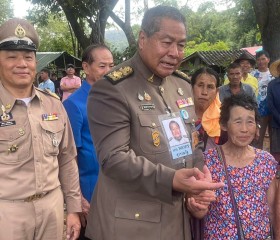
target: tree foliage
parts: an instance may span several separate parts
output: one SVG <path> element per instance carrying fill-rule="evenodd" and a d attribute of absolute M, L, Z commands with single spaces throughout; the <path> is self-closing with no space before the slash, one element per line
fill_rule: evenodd
<path fill-rule="evenodd" d="M 48 14 L 50 13 L 57 14 L 63 11 L 81 48 L 84 49 L 91 43 L 104 43 L 105 28 L 109 15 L 110 10 L 114 8 L 118 0 L 78 0 L 80 1 L 72 0 L 59 0 L 55 1 L 51 0 L 29 0 L 36 6 L 41 9 L 42 18 L 38 19 L 41 23 L 48 20 Z"/>
<path fill-rule="evenodd" d="M 280 47 L 278 41 L 280 32 L 279 29 L 280 25 L 278 22 L 280 12 L 279 0 L 269 0 L 265 1 L 261 0 L 222 0 L 204 1 L 197 9 L 197 11 L 193 11 L 188 5 L 194 2 L 190 0 L 181 1 L 173 0 L 156 0 L 150 1 L 124 0 L 125 5 L 118 12 L 114 8 L 119 0 L 59 0 L 55 1 L 51 0 L 29 0 L 36 6 L 37 12 L 32 10 L 32 17 L 33 21 L 40 25 L 45 26 L 50 22 L 50 12 L 56 21 L 60 21 L 62 15 L 65 14 L 65 19 L 70 30 L 70 37 L 65 33 L 72 43 L 67 45 L 72 47 L 77 56 L 80 52 L 74 49 L 83 49 L 91 43 L 105 42 L 105 29 L 109 15 L 113 20 L 115 25 L 122 29 L 126 36 L 128 42 L 128 46 L 126 50 L 120 53 L 116 51 L 117 47 L 113 45 L 111 46 L 115 53 L 117 59 L 121 60 L 133 54 L 136 48 L 137 35 L 139 28 L 139 19 L 142 18 L 144 10 L 152 6 L 161 4 L 174 6 L 179 8 L 186 17 L 188 25 L 188 44 L 185 52 L 188 54 L 196 50 L 200 50 L 238 49 L 245 47 L 262 44 L 263 40 L 264 47 L 270 51 L 270 53 L 276 52 L 280 54 L 280 52 L 276 44 Z M 57 46 L 60 42 L 64 49 L 66 43 L 61 40 L 61 35 L 57 33 L 58 39 Z M 226 5 L 228 9 L 221 11 L 216 8 L 222 4 Z M 137 22 L 134 25 L 135 18 Z M 57 49 L 55 45 L 53 49 Z M 45 30 L 50 29 L 50 26 Z"/>
<path fill-rule="evenodd" d="M 213 44 L 209 42 L 205 42 L 198 44 L 197 45 L 195 41 L 189 41 L 187 44 L 185 51 L 185 55 L 187 56 L 192 54 L 193 53 L 197 51 L 211 51 L 224 50 L 228 50 L 230 49 L 226 42 L 222 42 L 224 41 L 219 41 Z"/>
<path fill-rule="evenodd" d="M 13 9 L 11 3 L 11 1 L 9 0 L 1 0 L 0 3 L 0 23 L 1 25 L 4 21 L 13 16 Z"/>
<path fill-rule="evenodd" d="M 69 30 L 69 26 L 65 17 L 66 16 L 56 16 L 50 15 L 46 27 L 45 25 L 38 27 L 37 26 L 37 31 L 40 37 L 40 42 L 39 51 L 46 52 L 57 52 L 66 51 L 70 54 L 76 55 L 78 53 L 74 52 L 75 46 L 73 46 L 73 42 L 74 40 L 74 45 L 77 45 L 76 38 L 71 37 L 71 31 Z"/>

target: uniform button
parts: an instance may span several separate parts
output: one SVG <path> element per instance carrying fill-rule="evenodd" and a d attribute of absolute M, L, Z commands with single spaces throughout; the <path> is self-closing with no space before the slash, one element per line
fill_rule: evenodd
<path fill-rule="evenodd" d="M 12 153 L 17 151 L 18 149 L 17 145 L 13 145 L 7 150 Z"/>
<path fill-rule="evenodd" d="M 20 136 L 23 136 L 25 134 L 25 130 L 21 128 L 20 127 L 18 131 Z"/>
<path fill-rule="evenodd" d="M 156 123 L 152 123 L 151 125 L 154 129 L 156 127 Z"/>
<path fill-rule="evenodd" d="M 161 85 L 159 88 L 161 93 L 164 93 L 164 89 Z"/>
<path fill-rule="evenodd" d="M 140 218 L 140 214 L 139 213 L 135 213 L 135 219 L 139 219 Z"/>

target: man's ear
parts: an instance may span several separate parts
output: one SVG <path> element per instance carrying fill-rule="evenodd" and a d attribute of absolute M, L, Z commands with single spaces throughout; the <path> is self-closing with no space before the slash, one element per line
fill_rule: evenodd
<path fill-rule="evenodd" d="M 82 62 L 82 67 L 86 75 L 87 74 L 89 73 L 88 70 L 88 63 L 86 62 Z"/>
<path fill-rule="evenodd" d="M 145 42 L 145 40 L 147 37 L 146 33 L 142 30 L 140 30 L 139 34 L 138 43 L 139 49 L 142 50 Z"/>

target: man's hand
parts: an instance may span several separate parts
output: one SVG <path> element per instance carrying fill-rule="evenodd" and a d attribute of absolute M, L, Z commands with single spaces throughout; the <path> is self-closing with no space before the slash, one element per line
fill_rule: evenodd
<path fill-rule="evenodd" d="M 83 227 L 86 227 L 88 212 L 89 214 L 90 205 L 88 201 L 82 196 L 82 213 L 80 213 L 80 217 L 81 223 Z"/>
<path fill-rule="evenodd" d="M 189 194 L 198 194 L 205 190 L 215 190 L 220 188 L 224 186 L 224 183 L 221 182 L 217 183 L 213 183 L 212 180 L 211 174 L 207 166 L 203 166 L 203 172 L 196 168 L 188 169 L 180 169 L 176 171 L 173 180 L 173 189 L 177 191 Z"/>
<path fill-rule="evenodd" d="M 69 213 L 68 215 L 67 213 L 66 226 L 66 234 L 67 240 L 74 240 L 78 239 L 80 232 L 80 230 L 81 226 L 79 217 L 78 213 Z"/>

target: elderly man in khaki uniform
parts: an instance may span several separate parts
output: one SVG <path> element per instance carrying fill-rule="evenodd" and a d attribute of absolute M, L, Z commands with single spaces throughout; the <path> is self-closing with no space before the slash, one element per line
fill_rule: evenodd
<path fill-rule="evenodd" d="M 192 166 L 198 166 L 201 160 L 201 151 L 191 148 L 191 136 L 195 131 L 192 123 L 196 119 L 190 85 L 182 73 L 175 71 L 183 58 L 186 38 L 186 31 L 185 18 L 176 8 L 160 6 L 150 9 L 146 12 L 143 20 L 138 42 L 138 50 L 134 57 L 118 66 L 103 79 L 96 83 L 89 94 L 88 103 L 88 115 L 90 128 L 96 148 L 101 169 L 91 204 L 86 234 L 90 238 L 96 240 L 122 240 L 126 239 L 141 240 L 191 240 L 190 216 L 185 206 L 184 199 L 185 194 L 210 193 L 204 199 L 205 207 L 215 199 L 214 192 L 208 191 L 222 187 L 223 183 L 212 183 L 210 173 L 205 166 L 202 172 Z M 168 141 L 170 132 L 169 123 L 174 120 L 185 127 L 189 140 L 177 146 L 169 146 Z"/>
<path fill-rule="evenodd" d="M 63 203 L 65 199 L 67 210 L 67 239 L 78 239 L 80 227 L 78 212 L 81 212 L 81 200 L 76 161 L 76 150 L 69 122 L 65 111 L 60 101 L 48 93 L 38 89 L 33 86 L 36 70 L 36 52 L 39 42 L 38 36 L 33 26 L 25 20 L 14 18 L 3 23 L 0 27 L 0 116 L 0 215 L 0 239 L 15 240 L 30 239 L 61 240 L 63 236 L 64 214 Z"/>

